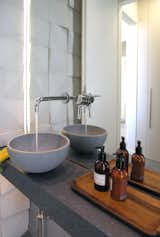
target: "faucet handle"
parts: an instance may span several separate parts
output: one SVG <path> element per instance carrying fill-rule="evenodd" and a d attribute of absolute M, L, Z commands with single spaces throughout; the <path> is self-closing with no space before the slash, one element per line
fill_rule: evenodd
<path fill-rule="evenodd" d="M 94 102 L 94 96 L 92 94 L 80 95 L 82 94 L 78 95 L 77 100 L 77 105 L 81 105 L 88 106 L 92 103 Z"/>
<path fill-rule="evenodd" d="M 91 106 L 94 101 L 96 97 L 100 97 L 100 95 L 93 95 L 90 93 L 88 94 L 80 94 L 77 96 L 77 100 L 76 102 L 78 106 L 78 116 L 77 114 L 78 119 L 82 119 L 83 114 L 85 114 L 84 116 L 86 116 L 86 110 L 87 108 L 88 110 L 88 114 L 90 118 L 91 116 Z"/>
<path fill-rule="evenodd" d="M 80 93 L 77 97 L 77 102 L 76 100 L 77 105 L 81 105 L 82 103 L 82 99 L 83 101 L 82 96 Z"/>
<path fill-rule="evenodd" d="M 34 107 L 34 111 L 37 112 L 38 112 L 39 108 L 39 104 L 40 104 L 42 100 L 43 102 L 43 97 L 39 97 L 35 99 Z"/>

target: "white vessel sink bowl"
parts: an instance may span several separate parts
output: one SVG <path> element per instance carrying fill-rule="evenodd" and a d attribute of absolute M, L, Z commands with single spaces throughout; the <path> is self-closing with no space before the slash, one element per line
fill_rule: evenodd
<path fill-rule="evenodd" d="M 91 125 L 87 125 L 87 134 L 86 132 L 85 125 L 79 124 L 75 125 L 70 125 L 63 128 L 62 133 L 70 139 L 71 145 L 73 148 L 74 149 L 81 153 L 90 153 L 95 151 L 96 149 L 96 147 L 102 146 L 104 143 L 107 137 L 107 133 L 106 130 L 100 127 L 95 126 Z"/>
<path fill-rule="evenodd" d="M 14 163 L 20 168 L 27 172 L 34 173 L 42 173 L 54 169 L 60 165 L 64 160 L 68 154 L 69 148 L 70 143 L 68 138 L 62 135 L 49 133 L 39 133 L 38 136 L 38 151 L 36 151 L 36 141 L 35 134 L 29 134 L 18 136 L 10 140 L 8 144 L 8 149 L 9 155 L 13 162 Z"/>

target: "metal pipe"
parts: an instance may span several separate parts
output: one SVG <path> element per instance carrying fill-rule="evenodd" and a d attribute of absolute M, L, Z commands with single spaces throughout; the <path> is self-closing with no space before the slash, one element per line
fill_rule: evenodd
<path fill-rule="evenodd" d="M 52 96 L 38 97 L 35 101 L 34 109 L 36 113 L 37 112 L 39 111 L 39 105 L 41 102 L 50 101 L 54 101 L 61 100 L 65 102 L 65 103 L 69 103 L 70 100 L 76 99 L 76 103 L 78 106 L 78 110 L 81 114 L 82 110 L 82 107 L 88 108 L 89 112 L 90 115 L 90 113 L 91 105 L 94 101 L 96 97 L 99 97 L 99 95 L 86 94 L 82 95 L 81 94 L 77 96 L 71 96 L 67 93 L 61 96 Z"/>
<path fill-rule="evenodd" d="M 60 101 L 64 101 L 65 103 L 69 103 L 70 100 L 76 99 L 76 96 L 71 96 L 67 93 L 61 96 L 52 96 L 38 97 L 35 101 L 34 109 L 36 113 L 37 112 L 39 108 L 39 104 L 42 102 L 49 101 L 58 101 L 56 100 Z"/>

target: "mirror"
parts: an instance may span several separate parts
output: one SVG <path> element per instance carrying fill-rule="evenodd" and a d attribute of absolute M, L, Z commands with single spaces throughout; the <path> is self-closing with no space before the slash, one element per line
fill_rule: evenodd
<path fill-rule="evenodd" d="M 115 150 L 120 139 L 120 135 L 125 135 L 130 153 L 134 151 L 137 140 L 141 140 L 143 145 L 143 150 L 146 157 L 160 162 L 159 153 L 159 137 L 160 127 L 159 122 L 160 110 L 158 104 L 158 95 L 160 91 L 158 62 L 160 55 L 158 43 L 160 37 L 159 33 L 160 19 L 160 1 L 156 0 L 126 1 L 104 1 L 88 0 L 85 4 L 86 13 L 85 11 L 86 33 L 85 42 L 86 52 L 85 56 L 86 62 L 86 84 L 89 91 L 101 94 L 102 96 L 100 103 L 95 104 L 93 109 L 94 114 L 90 122 L 97 123 L 107 129 L 109 134 L 107 143 L 110 154 Z"/>
<path fill-rule="evenodd" d="M 31 108 L 33 108 L 33 98 L 45 95 L 59 95 L 67 91 L 71 94 L 76 95 L 86 87 L 87 91 L 96 94 L 100 94 L 101 98 L 94 103 L 92 110 L 92 118 L 87 121 L 91 124 L 96 124 L 107 129 L 109 134 L 107 144 L 110 153 L 114 151 L 120 139 L 120 135 L 125 135 L 128 142 L 129 150 L 133 152 L 137 139 L 142 140 L 144 153 L 148 158 L 158 161 L 160 159 L 158 153 L 159 142 L 158 135 L 160 131 L 159 121 L 160 111 L 157 98 L 159 94 L 160 86 L 158 81 L 159 69 L 158 64 L 160 55 L 158 46 L 159 38 L 160 10 L 160 4 L 159 0 L 155 0 L 127 1 L 113 1 L 95 0 L 79 1 L 64 0 L 56 1 L 50 0 L 46 1 L 31 1 L 31 66 L 30 70 L 31 76 Z M 67 111 L 65 106 L 62 102 L 57 103 L 51 102 L 41 106 L 40 122 L 43 129 L 48 127 L 61 129 L 67 122 L 72 124 L 76 119 L 76 113 L 71 103 Z M 128 58 L 132 56 L 132 62 L 128 68 L 124 69 L 126 62 L 126 47 L 126 39 L 122 39 L 122 44 L 120 38 L 128 36 L 119 37 L 119 32 L 124 33 L 125 29 L 130 26 L 137 35 L 134 41 L 128 43 L 132 52 Z M 83 3 L 83 33 L 82 64 L 85 61 L 86 70 L 81 81 L 81 31 L 82 1 Z M 127 89 L 128 94 L 124 96 L 124 78 L 124 72 L 130 78 Z M 135 95 L 135 99 L 132 105 L 128 98 Z M 34 121 L 33 111 L 31 111 L 32 125 Z M 138 59 L 133 61 L 133 56 Z M 123 129 L 127 124 L 128 128 Z M 120 17 L 117 13 L 119 9 Z M 119 74 L 121 70 L 123 75 Z M 131 85 L 131 76 L 133 84 Z M 134 10 L 137 15 L 133 14 Z M 120 55 L 122 52 L 122 59 Z"/>

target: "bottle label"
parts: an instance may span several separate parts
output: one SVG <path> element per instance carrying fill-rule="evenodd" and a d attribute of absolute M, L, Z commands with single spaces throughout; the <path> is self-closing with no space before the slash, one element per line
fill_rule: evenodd
<path fill-rule="evenodd" d="M 95 184 L 102 186 L 105 186 L 106 184 L 106 175 L 104 174 L 99 174 L 95 172 L 94 173 L 94 180 Z"/>

